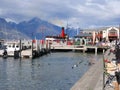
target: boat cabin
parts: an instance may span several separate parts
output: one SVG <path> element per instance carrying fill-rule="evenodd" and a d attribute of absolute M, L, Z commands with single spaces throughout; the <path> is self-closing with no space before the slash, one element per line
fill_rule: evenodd
<path fill-rule="evenodd" d="M 7 51 L 16 51 L 20 50 L 20 46 L 18 42 L 7 42 L 4 44 Z"/>

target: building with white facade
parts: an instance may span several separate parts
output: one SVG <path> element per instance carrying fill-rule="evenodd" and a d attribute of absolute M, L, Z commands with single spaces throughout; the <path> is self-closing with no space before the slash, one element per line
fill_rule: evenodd
<path fill-rule="evenodd" d="M 103 27 L 105 28 L 91 29 L 87 29 L 80 31 L 83 33 L 93 34 L 92 38 L 94 43 L 94 40 L 97 40 L 102 41 L 104 39 L 106 41 L 110 41 L 111 43 L 111 41 L 119 39 L 120 35 L 120 31 L 119 28 L 115 27 Z M 93 39 L 93 37 L 94 37 L 94 38 Z"/>
<path fill-rule="evenodd" d="M 119 39 L 119 29 L 115 27 L 111 27 L 109 28 L 105 29 L 107 30 L 103 30 L 103 34 L 102 35 L 103 37 L 101 38 L 105 38 L 107 42 L 108 41 L 113 41 L 114 40 Z"/>

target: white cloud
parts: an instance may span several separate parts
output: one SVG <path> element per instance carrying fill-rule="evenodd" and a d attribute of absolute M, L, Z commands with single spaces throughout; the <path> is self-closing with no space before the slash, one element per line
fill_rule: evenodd
<path fill-rule="evenodd" d="M 106 23 L 110 24 L 115 22 L 119 22 L 116 18 L 120 19 L 119 18 L 120 14 L 120 9 L 119 11 L 120 5 L 120 0 L 75 0 L 77 1 L 71 0 L 63 0 L 65 1 L 57 0 L 1 0 L 0 7 L 0 17 L 10 18 L 14 21 L 18 21 L 31 19 L 33 17 L 38 17 L 42 19 L 47 20 L 58 25 L 62 25 L 62 26 L 67 24 L 67 21 L 72 24 L 76 24 L 74 25 L 75 27 L 77 22 L 78 23 L 79 21 L 80 26 L 96 26 L 96 24 L 98 25 L 102 23 Z"/>
<path fill-rule="evenodd" d="M 2 10 L 0 8 L 0 16 L 2 14 Z"/>
<path fill-rule="evenodd" d="M 118 17 L 118 15 L 120 15 L 120 10 L 119 9 L 120 8 L 120 1 L 119 0 L 106 0 L 105 4 L 100 4 L 100 3 L 92 3 L 92 2 L 91 3 L 87 3 L 87 5 L 90 5 L 90 6 L 95 6 L 96 8 L 98 7 L 99 9 L 96 9 L 96 10 L 99 10 L 100 13 L 98 13 L 99 14 L 99 16 L 102 16 L 101 18 L 103 18 L 103 19 L 111 19 L 112 18 Z M 94 9 L 95 13 L 97 12 Z M 100 13 L 102 13 L 100 14 Z"/>

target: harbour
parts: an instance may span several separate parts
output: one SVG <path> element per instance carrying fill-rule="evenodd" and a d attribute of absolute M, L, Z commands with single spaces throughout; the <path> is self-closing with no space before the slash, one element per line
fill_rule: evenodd
<path fill-rule="evenodd" d="M 44 43 L 41 43 L 40 40 L 19 40 L 16 42 L 17 41 L 13 41 L 3 42 L 6 43 L 2 46 L 6 48 L 4 48 L 0 50 L 0 56 L 4 56 L 3 52 L 4 53 L 5 51 L 3 50 L 6 50 L 7 56 L 7 57 L 22 58 L 26 58 L 24 57 L 30 58 L 34 58 L 39 57 L 45 54 L 50 53 L 50 51 L 59 51 L 57 50 L 66 51 L 80 51 L 85 52 L 89 50 L 89 49 L 94 51 L 96 55 L 98 53 L 98 49 L 102 49 L 103 50 L 108 48 L 110 47 L 101 47 L 94 45 L 73 45 L 75 44 L 71 45 L 67 45 L 65 41 L 64 44 L 57 44 L 59 45 L 54 44 L 50 45 L 52 44 L 48 43 L 48 41 L 44 41 Z"/>
<path fill-rule="evenodd" d="M 120 19 L 120 4 L 120 0 L 79 0 L 75 1 L 71 0 L 35 0 L 1 0 L 0 7 L 0 90 L 120 90 Z"/>
<path fill-rule="evenodd" d="M 0 77 L 0 90 L 17 90 L 15 89 L 24 90 L 63 90 L 70 90 L 70 89 L 85 73 L 85 72 L 92 66 L 88 63 L 92 61 L 94 62 L 98 61 L 102 56 L 102 54 L 98 54 L 97 57 L 95 54 L 91 54 L 74 52 L 54 52 L 56 53 L 51 53 L 46 55 L 39 58 L 33 59 L 15 59 L 11 57 L 10 57 L 6 59 L 0 58 L 0 72 L 1 70 Z"/>
<path fill-rule="evenodd" d="M 103 35 L 104 31 L 100 34 L 97 32 L 90 31 L 88 34 L 84 33 L 83 35 L 83 32 L 73 38 L 69 38 L 65 33 L 64 31 L 64 27 L 62 27 L 61 33 L 57 36 L 46 36 L 46 38 L 42 40 L 36 39 L 11 41 L 7 41 L 1 40 L 0 44 L 1 46 L 0 54 L 2 63 L 1 62 L 1 67 L 4 74 L 6 74 L 5 81 L 5 85 L 7 82 L 7 88 L 3 84 L 3 88 L 1 85 L 1 89 L 6 89 L 11 88 L 23 90 L 23 89 L 34 90 L 32 89 L 41 90 L 90 90 L 88 89 L 97 90 L 98 87 L 101 90 L 104 85 L 105 84 L 101 84 L 101 81 L 105 82 L 103 78 L 101 80 L 102 73 L 103 73 L 102 68 L 103 68 L 102 64 L 103 54 L 104 51 L 108 51 L 111 48 L 116 46 L 117 45 L 117 41 L 118 35 L 114 35 L 110 34 L 112 29 L 112 33 L 119 33 L 119 31 L 117 28 L 111 27 L 106 30 L 106 35 Z M 14 72 L 15 72 L 16 77 L 15 82 L 11 83 L 8 82 L 14 81 L 13 80 Z M 12 69 L 13 71 L 9 70 L 10 69 L 9 65 L 12 66 L 11 70 Z M 111 35 L 113 35 L 109 37 L 107 34 Z M 22 84 L 26 82 L 26 85 Z M 19 86 L 15 86 L 17 85 L 18 82 Z M 20 62 L 16 64 L 15 65 L 16 62 Z M 104 36 L 105 38 L 102 37 Z"/>
<path fill-rule="evenodd" d="M 27 57 L 31 58 L 35 58 L 48 53 L 52 50 L 60 50 L 67 51 L 65 50 L 77 51 L 81 51 L 85 52 L 91 50 L 95 52 L 95 54 L 97 54 L 99 49 L 103 50 L 107 50 L 109 48 L 116 43 L 111 43 L 114 42 L 119 36 L 119 32 L 118 28 L 112 27 L 109 28 L 104 31 L 88 31 L 86 32 L 82 31 L 77 35 L 72 38 L 68 37 L 70 36 L 65 33 L 64 27 L 61 28 L 61 33 L 59 35 L 53 36 L 46 36 L 45 39 L 41 40 L 38 39 L 38 41 L 36 38 L 31 40 L 23 40 L 11 41 L 10 40 L 8 41 L 2 40 L 0 41 L 1 47 L 5 47 L 1 50 L 0 51 L 0 56 L 12 56 L 16 58 L 16 57 L 20 58 Z M 109 34 L 111 31 L 115 33 L 113 36 L 113 34 Z M 106 33 L 106 35 L 103 34 Z"/>
<path fill-rule="evenodd" d="M 46 46 L 46 44 L 45 43 L 41 43 L 40 40 L 21 40 L 13 41 L 15 40 L 11 40 L 7 41 L 0 42 L 2 43 L 1 46 L 0 52 L 0 56 L 4 57 L 4 56 L 8 57 L 21 58 L 26 58 L 24 57 L 31 58 L 35 58 L 41 56 L 50 52 L 50 47 Z"/>

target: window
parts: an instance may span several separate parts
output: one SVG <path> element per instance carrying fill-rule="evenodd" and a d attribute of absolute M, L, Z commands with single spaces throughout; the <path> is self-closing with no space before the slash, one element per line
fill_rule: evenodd
<path fill-rule="evenodd" d="M 110 35 L 116 35 L 117 33 L 118 32 L 114 29 L 111 29 L 109 32 Z"/>
<path fill-rule="evenodd" d="M 17 49 L 19 46 L 16 46 Z"/>

